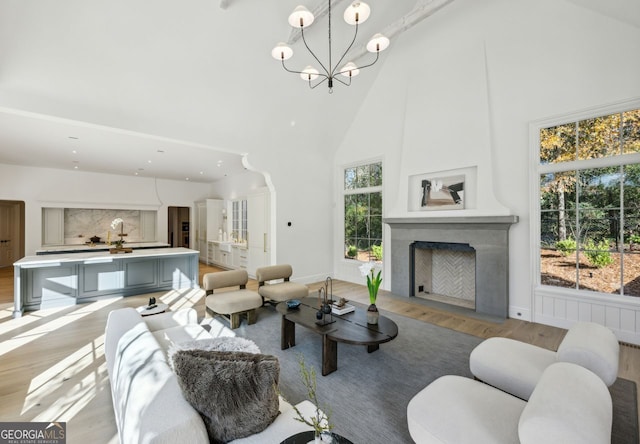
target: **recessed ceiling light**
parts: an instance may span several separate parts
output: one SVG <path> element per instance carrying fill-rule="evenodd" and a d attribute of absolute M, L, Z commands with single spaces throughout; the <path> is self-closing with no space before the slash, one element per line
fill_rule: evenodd
<path fill-rule="evenodd" d="M 72 154 L 77 154 L 77 150 L 72 150 Z"/>
<path fill-rule="evenodd" d="M 187 176 L 186 181 L 189 181 L 191 179 L 188 177 Z"/>
<path fill-rule="evenodd" d="M 75 164 L 74 169 L 78 169 L 79 168 L 77 164 L 76 166 Z"/>
<path fill-rule="evenodd" d="M 137 175 L 140 173 L 136 172 L 134 174 L 135 176 L 139 176 Z"/>
<path fill-rule="evenodd" d="M 200 171 L 199 174 L 202 175 L 205 173 L 202 171 Z"/>
<path fill-rule="evenodd" d="M 149 165 L 150 164 L 152 163 L 152 160 L 149 160 L 147 161 Z"/>

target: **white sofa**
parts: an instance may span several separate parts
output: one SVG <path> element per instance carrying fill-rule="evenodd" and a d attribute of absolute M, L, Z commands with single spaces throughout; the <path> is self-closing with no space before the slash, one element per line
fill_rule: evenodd
<path fill-rule="evenodd" d="M 479 381 L 459 376 L 449 375 L 438 378 L 411 399 L 407 408 L 408 427 L 412 438 L 417 444 L 528 444 L 554 443 L 571 444 L 609 444 L 611 439 L 612 415 L 612 400 L 607 387 L 596 374 L 576 364 L 559 361 L 547 367 L 540 378 L 528 402 Z"/>
<path fill-rule="evenodd" d="M 178 381 L 167 360 L 167 348 L 174 343 L 223 336 L 235 336 L 232 331 L 216 320 L 209 320 L 211 327 L 210 333 L 198 324 L 195 309 L 186 309 L 157 315 L 142 317 L 133 307 L 113 310 L 107 320 L 105 335 L 105 353 L 119 438 L 121 444 L 138 443 L 210 443 L 202 417 L 183 397 Z M 278 443 L 290 436 L 311 429 L 295 419 L 296 415 L 292 406 L 280 398 L 280 413 L 272 424 L 260 433 L 233 441 L 234 444 L 251 444 Z M 304 401 L 295 406 L 306 416 L 312 416 L 316 408 L 310 401 Z"/>

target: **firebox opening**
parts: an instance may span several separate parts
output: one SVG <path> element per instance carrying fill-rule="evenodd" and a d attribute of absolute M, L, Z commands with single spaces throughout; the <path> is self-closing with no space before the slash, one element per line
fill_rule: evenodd
<path fill-rule="evenodd" d="M 457 243 L 417 241 L 410 244 L 411 271 L 410 276 L 410 296 L 439 302 L 474 310 L 476 306 L 476 250 L 468 244 Z"/>

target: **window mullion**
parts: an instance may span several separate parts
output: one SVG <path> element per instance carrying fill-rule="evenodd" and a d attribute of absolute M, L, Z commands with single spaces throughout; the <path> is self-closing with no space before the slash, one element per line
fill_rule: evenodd
<path fill-rule="evenodd" d="M 618 236 L 621 241 L 619 245 L 620 263 L 620 295 L 624 295 L 624 262 L 625 258 L 624 253 L 624 240 L 625 242 L 624 234 L 625 218 L 624 197 L 625 167 L 620 165 L 620 194 L 619 203 L 620 207 L 619 226 L 619 231 Z M 621 150 L 622 148 L 622 135 L 621 137 Z"/>

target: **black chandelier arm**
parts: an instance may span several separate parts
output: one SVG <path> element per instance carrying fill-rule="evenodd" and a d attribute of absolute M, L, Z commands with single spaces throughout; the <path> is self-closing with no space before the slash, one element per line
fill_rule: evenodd
<path fill-rule="evenodd" d="M 369 67 L 373 65 L 378 61 L 379 57 L 379 51 L 376 51 L 376 57 L 373 62 L 370 63 L 366 65 L 360 66 L 357 67 L 357 69 L 361 70 Z M 347 73 L 351 70 L 347 70 L 337 73 L 340 74 Z"/>
<path fill-rule="evenodd" d="M 302 71 L 298 71 L 287 68 L 284 62 L 284 60 L 282 60 L 282 66 L 287 72 L 297 74 L 303 74 L 307 75 L 310 73 Z M 330 77 L 329 76 L 323 73 L 314 73 L 311 75 L 315 75 L 323 77 L 324 79 L 323 81 L 328 79 Z"/>
<path fill-rule="evenodd" d="M 301 36 L 305 46 L 307 49 L 315 59 L 320 65 L 321 67 L 325 72 L 327 77 L 331 76 L 330 75 L 330 72 L 319 59 L 311 49 L 307 43 L 304 34 L 304 29 L 305 28 L 301 27 Z"/>
<path fill-rule="evenodd" d="M 310 78 L 308 81 L 310 89 L 315 89 L 315 88 L 323 83 L 329 79 L 329 77 L 322 75 L 324 78 L 318 82 L 314 85 L 312 85 Z"/>
<path fill-rule="evenodd" d="M 356 22 L 354 35 L 352 40 L 351 42 L 336 65 L 334 66 L 332 70 L 331 75 L 334 75 L 336 70 L 341 64 L 345 57 L 351 49 L 353 46 L 356 40 L 358 32 L 358 23 Z"/>

